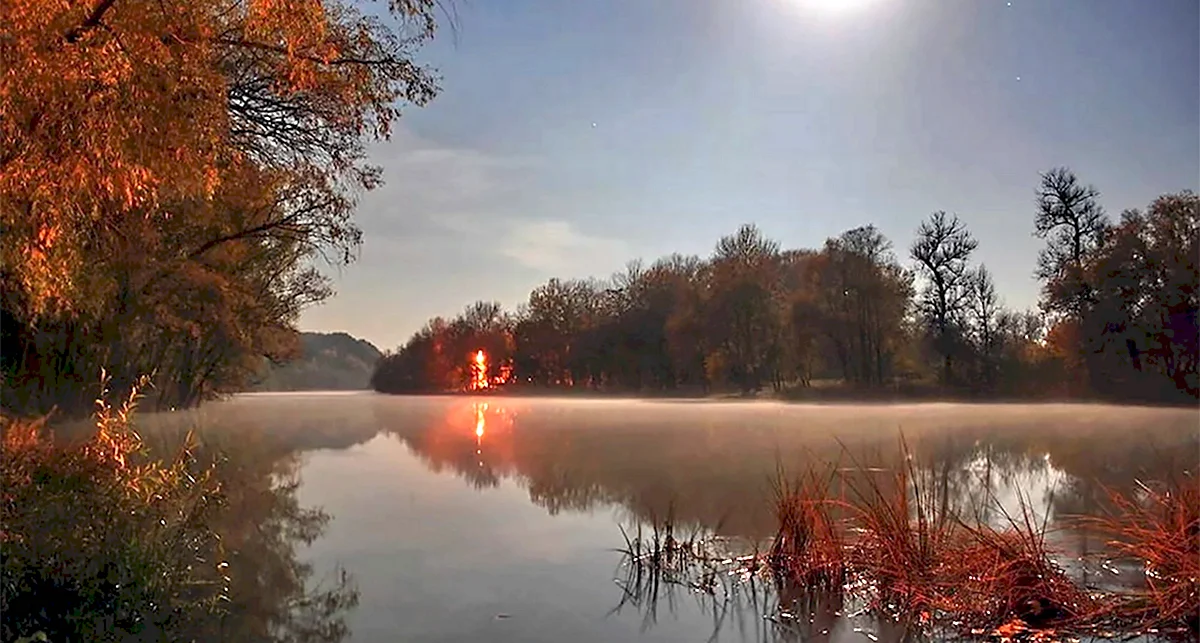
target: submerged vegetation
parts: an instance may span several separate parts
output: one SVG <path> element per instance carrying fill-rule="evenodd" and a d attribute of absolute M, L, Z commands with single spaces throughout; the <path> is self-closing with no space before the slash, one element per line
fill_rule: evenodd
<path fill-rule="evenodd" d="M 151 640 L 338 641 L 346 636 L 345 613 L 357 603 L 357 590 L 344 573 L 323 588 L 311 583 L 313 570 L 295 559 L 295 545 L 315 540 L 329 518 L 321 512 L 299 508 L 295 500 L 296 482 L 288 477 L 294 463 L 242 443 L 237 451 L 217 451 L 188 435 L 151 448 L 132 425 L 136 393 L 117 408 L 98 401 L 94 429 L 87 437 L 71 440 L 51 435 L 44 423 L 5 418 L 2 428 L 3 458 L 0 462 L 0 551 L 3 557 L 0 584 L 0 640 L 7 642 L 40 634 L 51 642 Z"/>
<path fill-rule="evenodd" d="M 756 598 L 756 605 L 777 628 L 794 629 L 797 624 L 825 622 L 824 635 L 831 629 L 831 615 L 865 625 L 864 632 L 891 622 L 906 640 L 916 636 L 1048 640 L 1085 636 L 1105 638 L 1144 635 L 1186 639 L 1200 634 L 1200 502 L 1200 487 L 1190 474 L 1169 484 L 1144 485 L 1134 498 L 1113 492 L 1107 516 L 1073 519 L 1075 526 L 1107 537 L 1108 548 L 1082 564 L 1111 566 L 1119 558 L 1144 567 L 1144 581 L 1122 589 L 1089 586 L 1069 574 L 1050 542 L 1046 519 L 1037 517 L 1025 499 L 1019 498 L 1019 512 L 1010 514 L 1001 506 L 999 522 L 955 511 L 923 478 L 905 450 L 904 466 L 891 471 L 861 466 L 812 471 L 793 482 L 777 476 L 776 493 L 777 530 L 765 555 L 755 546 L 739 553 L 714 532 L 692 531 L 685 540 L 674 536 L 681 528 L 668 520 L 651 522 L 652 533 L 624 530 L 622 602 L 652 609 L 654 601 L 672 585 L 705 595 L 717 629 L 743 595 L 756 594 L 763 585 L 737 586 L 761 576 L 769 577 L 775 590 L 773 607 Z M 833 494 L 835 487 L 845 490 L 844 498 Z"/>

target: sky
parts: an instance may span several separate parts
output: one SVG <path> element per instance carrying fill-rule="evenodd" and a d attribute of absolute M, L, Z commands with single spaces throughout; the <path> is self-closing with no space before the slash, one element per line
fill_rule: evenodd
<path fill-rule="evenodd" d="M 719 238 L 750 222 L 787 248 L 817 248 L 828 238 L 859 225 L 874 224 L 892 241 L 903 264 L 918 223 L 936 209 L 959 215 L 980 242 L 974 258 L 993 272 L 998 292 L 1010 308 L 1035 307 L 1040 287 L 1032 275 L 1041 241 L 1032 236 L 1038 173 L 1063 164 L 1097 187 L 1109 214 L 1147 206 L 1158 194 L 1200 188 L 1200 1 L 1179 0 L 455 0 L 456 24 L 417 54 L 442 77 L 440 96 L 424 108 L 406 110 L 390 140 L 371 146 L 370 161 L 382 167 L 386 185 L 361 197 L 356 215 L 365 237 L 357 262 L 330 272 L 338 295 L 301 315 L 301 330 L 343 331 L 393 350 L 434 315 L 453 316 L 474 300 L 494 300 L 512 308 L 548 278 L 607 277 L 636 257 L 649 261 L 672 252 L 708 256 Z"/>

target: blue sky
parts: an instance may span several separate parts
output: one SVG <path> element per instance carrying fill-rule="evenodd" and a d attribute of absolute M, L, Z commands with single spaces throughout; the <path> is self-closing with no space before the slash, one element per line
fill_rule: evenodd
<path fill-rule="evenodd" d="M 1149 203 L 1157 194 L 1197 188 L 1200 181 L 1200 2 L 1182 0 L 851 0 L 857 6 L 834 12 L 820 6 L 837 0 L 457 0 L 458 33 L 445 32 L 420 55 L 443 76 L 441 95 L 426 108 L 407 111 L 391 140 L 372 147 L 372 160 L 383 167 L 386 185 L 361 199 L 357 219 L 366 236 L 359 261 L 334 274 L 337 297 L 302 314 L 302 330 L 344 331 L 393 349 L 433 315 L 452 315 L 479 298 L 513 306 L 549 277 L 607 276 L 637 256 L 649 260 L 673 252 L 708 255 L 719 237 L 750 221 L 787 247 L 816 247 L 845 229 L 873 222 L 892 240 L 903 260 L 919 222 L 935 209 L 958 213 L 980 241 L 975 259 L 989 267 L 1008 306 L 1035 306 L 1039 287 L 1031 276 L 1040 242 L 1031 236 L 1037 172 L 1063 164 L 1097 187 L 1110 214 Z"/>

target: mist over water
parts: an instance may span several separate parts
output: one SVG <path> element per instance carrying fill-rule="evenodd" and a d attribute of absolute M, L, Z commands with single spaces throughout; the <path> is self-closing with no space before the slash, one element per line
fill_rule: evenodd
<path fill-rule="evenodd" d="M 1070 562 L 1103 544 L 1067 528 L 1063 517 L 1103 511 L 1104 490 L 1132 490 L 1142 478 L 1160 479 L 1195 469 L 1200 451 L 1200 414 L 1195 410 L 1079 404 L 862 404 L 805 405 L 765 402 L 601 400 L 482 397 L 398 397 L 363 394 L 248 394 L 192 412 L 148 415 L 140 423 L 148 433 L 195 429 L 201 439 L 233 447 L 271 444 L 267 452 L 299 454 L 300 504 L 320 506 L 333 517 L 327 532 L 301 555 L 321 570 L 343 565 L 359 585 L 362 601 L 348 619 L 354 640 L 647 641 L 708 640 L 716 630 L 720 640 L 774 640 L 795 637 L 842 641 L 899 638 L 879 623 L 866 630 L 843 618 L 811 631 L 787 633 L 764 618 L 776 597 L 726 610 L 719 624 L 699 594 L 683 592 L 654 611 L 619 605 L 621 529 L 662 520 L 669 513 L 679 525 L 710 529 L 738 544 L 760 542 L 774 530 L 770 481 L 781 470 L 790 475 L 823 468 L 890 470 L 902 464 L 901 438 L 924 476 L 957 508 L 997 522 L 1024 502 L 1050 525 L 1051 537 L 1072 574 L 1095 573 Z M 1121 573 L 1106 582 L 1126 582 Z"/>

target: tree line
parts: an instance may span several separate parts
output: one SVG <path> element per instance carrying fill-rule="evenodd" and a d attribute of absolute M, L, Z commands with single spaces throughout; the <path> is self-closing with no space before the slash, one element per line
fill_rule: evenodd
<path fill-rule="evenodd" d="M 1043 287 L 1037 310 L 1014 311 L 1003 304 L 987 267 L 973 261 L 978 242 L 958 216 L 936 211 L 918 226 L 903 262 L 890 240 L 870 225 L 847 230 L 817 249 L 785 249 L 752 224 L 720 239 L 709 258 L 672 254 L 647 265 L 635 260 L 609 279 L 549 279 L 513 312 L 494 302 L 476 302 L 452 319 L 433 318 L 396 351 L 384 354 L 371 380 L 377 392 L 408 393 L 463 390 L 471 384 L 471 357 L 483 349 L 493 368 L 506 368 L 506 385 L 621 391 L 806 391 L 901 392 L 1026 397 L 1099 397 L 1171 401 L 1197 397 L 1200 199 L 1190 191 L 1160 196 L 1144 210 L 1128 210 L 1113 222 L 1101 206 L 1097 189 L 1081 182 L 1068 168 L 1055 168 L 1040 175 L 1033 233 L 1045 241 L 1035 272 Z"/>
<path fill-rule="evenodd" d="M 333 294 L 320 268 L 351 262 L 362 237 L 351 216 L 357 195 L 379 184 L 379 170 L 366 163 L 366 141 L 387 136 L 402 107 L 425 105 L 438 91 L 436 75 L 413 60 L 420 46 L 435 35 L 437 0 L 392 0 L 384 17 L 365 14 L 347 3 L 319 0 L 280 3 L 270 0 L 135 0 L 50 3 L 15 0 L 2 8 L 0 98 L 0 406 L 10 412 L 89 411 L 103 368 L 117 390 L 126 390 L 140 375 L 154 375 L 149 401 L 160 407 L 186 407 L 223 392 L 241 390 L 271 361 L 282 362 L 298 353 L 296 322 L 300 310 Z"/>

